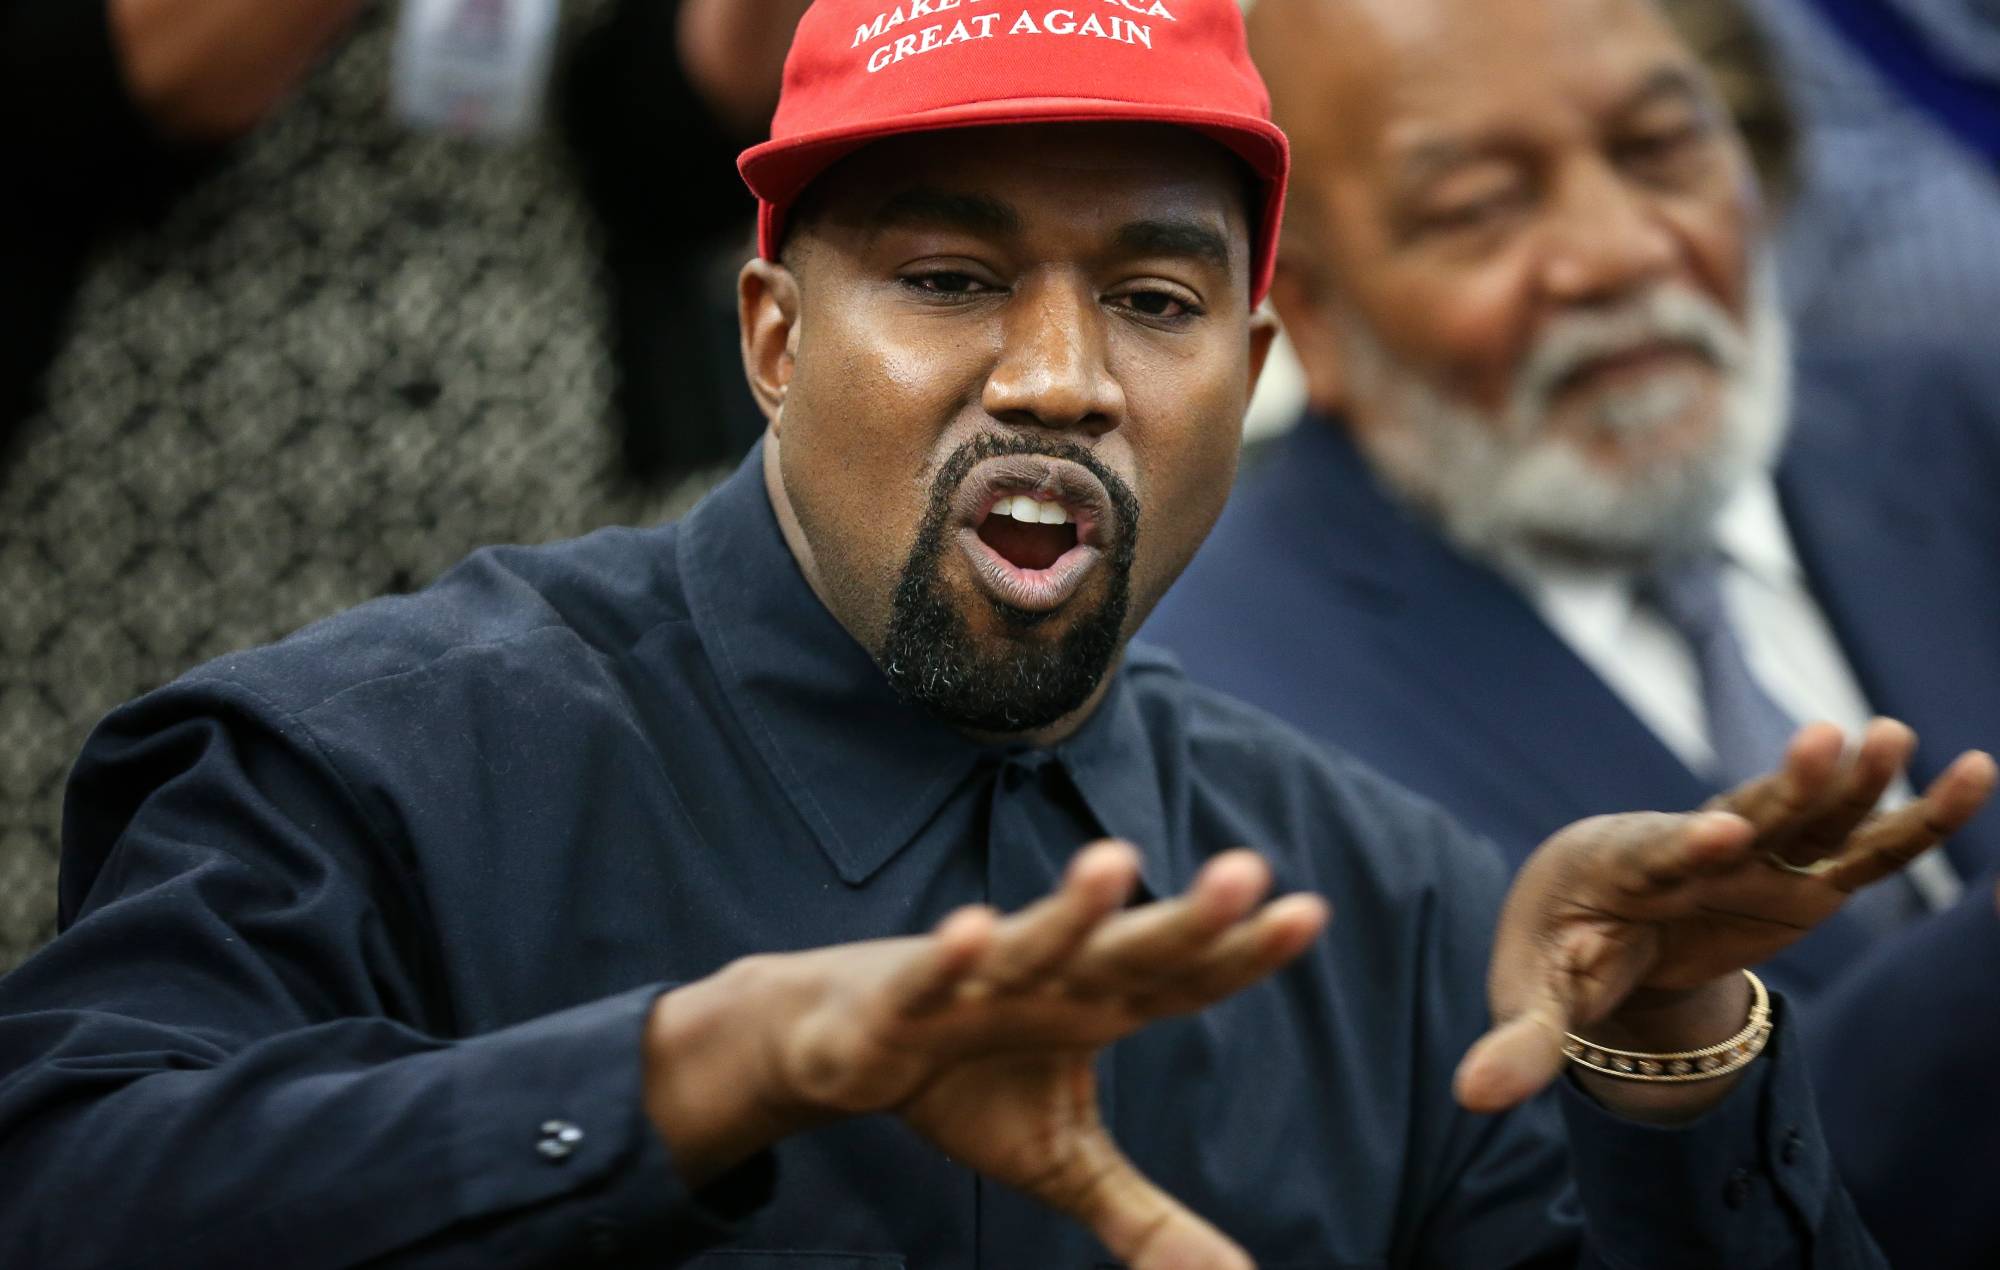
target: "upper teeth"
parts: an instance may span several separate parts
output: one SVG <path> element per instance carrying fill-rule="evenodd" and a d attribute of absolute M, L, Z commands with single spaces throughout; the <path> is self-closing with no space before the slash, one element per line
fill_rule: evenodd
<path fill-rule="evenodd" d="M 1059 503 L 1039 501 L 1029 496 L 1015 496 L 999 500 L 994 509 L 994 515 L 1008 516 L 1022 523 L 1035 524 L 1070 524 L 1070 516 Z"/>

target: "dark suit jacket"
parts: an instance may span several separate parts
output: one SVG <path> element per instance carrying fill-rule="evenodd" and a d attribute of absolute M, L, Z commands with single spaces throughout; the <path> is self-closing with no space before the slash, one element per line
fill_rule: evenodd
<path fill-rule="evenodd" d="M 1178 653 L 1193 675 L 1267 709 L 1428 795 L 1497 841 L 1517 864 L 1554 829 L 1584 816 L 1617 810 L 1690 808 L 1713 794 L 1563 642 L 1500 574 L 1461 555 L 1385 495 L 1337 422 L 1309 416 L 1247 475 L 1219 527 L 1144 633 Z M 1909 721 L 1922 737 L 1911 777 L 1923 782 L 1965 748 L 2000 746 L 2000 432 L 1979 405 L 1996 398 L 1904 359 L 1802 366 L 1796 433 L 1778 475 L 1781 501 L 1805 571 L 1874 709 Z M 2000 1265 L 2000 1208 L 1985 1200 L 1986 1179 L 2000 1174 L 2000 1113 L 1989 1090 L 2000 1052 L 2000 931 L 1990 875 L 2000 862 L 2000 812 L 1989 811 L 1949 848 L 1970 887 L 1960 907 L 1874 946 L 1838 917 L 1774 965 L 1772 977 L 1809 1006 L 1829 1138 L 1860 1204 L 1897 1266 Z"/>

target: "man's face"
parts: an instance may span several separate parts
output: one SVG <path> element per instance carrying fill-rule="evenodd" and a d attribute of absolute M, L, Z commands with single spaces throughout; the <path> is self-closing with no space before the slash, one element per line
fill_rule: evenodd
<path fill-rule="evenodd" d="M 1346 414 L 1379 467 L 1474 538 L 1547 537 L 1545 545 L 1620 555 L 1655 549 L 1707 513 L 1739 475 L 1767 455 L 1782 413 L 1783 335 L 1754 276 L 1751 247 L 1757 213 L 1749 163 L 1701 68 L 1644 0 L 1343 0 L 1342 5 L 1278 2 L 1257 13 L 1256 45 L 1296 148 L 1296 267 L 1281 294 L 1319 404 Z"/>
<path fill-rule="evenodd" d="M 822 177 L 785 253 L 794 288 L 759 265 L 746 272 L 745 326 L 753 382 L 775 411 L 776 499 L 814 588 L 907 697 L 962 729 L 1003 734 L 1049 729 L 1088 705 L 1119 648 L 1187 562 L 1219 512 L 1233 477 L 1241 419 L 1268 334 L 1251 323 L 1245 185 L 1227 152 L 1186 130 L 1144 125 L 1050 125 L 925 134 L 873 144 Z"/>

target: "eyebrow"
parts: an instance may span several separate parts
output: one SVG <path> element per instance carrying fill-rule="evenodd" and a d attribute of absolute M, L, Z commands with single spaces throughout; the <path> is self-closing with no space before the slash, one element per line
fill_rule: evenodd
<path fill-rule="evenodd" d="M 1117 230 L 1114 240 L 1120 249 L 1135 255 L 1175 256 L 1197 259 L 1226 270 L 1230 263 L 1229 244 L 1223 235 L 1207 225 L 1188 219 L 1146 219 L 1127 223 Z"/>
<path fill-rule="evenodd" d="M 1397 180 L 1404 189 L 1414 189 L 1443 174 L 1479 161 L 1497 157 L 1509 148 L 1498 137 L 1469 142 L 1456 139 L 1441 139 L 1424 142 L 1412 148 L 1397 161 Z"/>
<path fill-rule="evenodd" d="M 1684 66 L 1666 65 L 1656 69 L 1647 76 L 1643 84 L 1613 111 L 1614 115 L 1631 114 L 1659 100 L 1678 98 L 1698 107 L 1706 106 L 1708 99 L 1694 73 Z"/>
<path fill-rule="evenodd" d="M 1472 139 L 1442 138 L 1419 143 L 1398 159 L 1398 180 L 1407 189 L 1413 189 L 1445 173 L 1471 164 L 1507 155 L 1515 147 L 1504 134 Z M 1608 113 L 1613 117 L 1630 115 L 1658 101 L 1680 99 L 1700 108 L 1706 106 L 1708 100 L 1696 75 L 1686 67 L 1672 64 L 1655 68 L 1634 91 Z"/>
<path fill-rule="evenodd" d="M 997 237 L 1014 237 L 1023 232 L 1023 218 L 1012 205 L 990 196 L 915 186 L 890 196 L 868 216 L 871 233 L 899 227 L 935 227 Z M 1230 263 L 1229 243 L 1221 232 L 1195 220 L 1183 218 L 1147 218 L 1120 225 L 1112 241 L 1126 254 L 1186 257 L 1227 269 Z"/>
<path fill-rule="evenodd" d="M 1023 226 L 1020 215 L 1011 205 L 988 196 L 943 190 L 930 187 L 914 187 L 894 194 L 877 207 L 868 219 L 873 231 L 896 227 L 935 227 L 996 236 L 1016 236 Z"/>

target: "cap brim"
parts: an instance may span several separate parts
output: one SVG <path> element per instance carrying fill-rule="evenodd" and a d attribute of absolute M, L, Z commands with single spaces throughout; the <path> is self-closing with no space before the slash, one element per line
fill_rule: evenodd
<path fill-rule="evenodd" d="M 1271 283 L 1289 159 L 1287 138 L 1271 121 L 1252 115 L 1104 99 L 1066 97 L 1017 99 L 964 104 L 896 118 L 769 141 L 745 151 L 737 163 L 743 179 L 760 201 L 759 253 L 775 260 L 783 239 L 785 213 L 807 185 L 838 161 L 871 142 L 894 136 L 969 127 L 1038 123 L 1149 122 L 1188 127 L 1225 146 L 1243 160 L 1263 183 L 1263 206 L 1253 242 L 1252 305 L 1260 304 Z"/>

